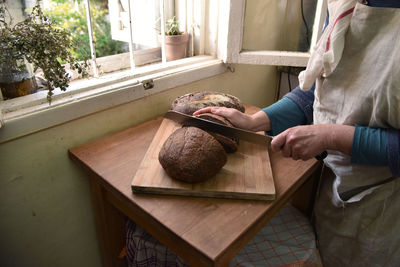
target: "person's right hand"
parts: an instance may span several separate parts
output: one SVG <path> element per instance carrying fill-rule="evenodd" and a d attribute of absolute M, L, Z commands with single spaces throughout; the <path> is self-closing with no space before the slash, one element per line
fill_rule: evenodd
<path fill-rule="evenodd" d="M 307 160 L 321 154 L 323 151 L 330 150 L 336 150 L 348 155 L 351 155 L 351 151 L 355 127 L 350 125 L 328 124 L 316 124 L 312 125 L 303 125 L 290 128 L 275 136 L 271 143 L 271 147 L 273 151 L 281 151 L 284 157 L 291 157 L 295 160 Z"/>
<path fill-rule="evenodd" d="M 246 114 L 238 110 L 233 108 L 219 107 L 207 107 L 197 111 L 193 113 L 193 117 L 194 116 L 204 113 L 211 113 L 222 116 L 229 120 L 235 127 L 247 130 L 254 131 L 265 131 L 270 130 L 270 124 L 269 119 L 265 112 L 260 111 L 252 115 Z"/>

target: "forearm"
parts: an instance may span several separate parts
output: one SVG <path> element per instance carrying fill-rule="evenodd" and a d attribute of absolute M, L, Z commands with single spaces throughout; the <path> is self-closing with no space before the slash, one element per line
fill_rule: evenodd
<path fill-rule="evenodd" d="M 287 129 L 298 125 L 311 124 L 313 115 L 314 87 L 311 90 L 306 92 L 297 87 L 291 92 L 285 95 L 282 99 L 263 109 L 266 116 L 263 120 L 264 114 L 258 113 L 252 124 L 252 130 L 257 131 L 267 131 L 269 135 L 277 135 Z"/>
<path fill-rule="evenodd" d="M 376 128 L 361 126 L 355 126 L 336 125 L 328 131 L 326 131 L 327 140 L 329 140 L 329 145 L 327 145 L 326 149 L 334 149 L 351 156 L 351 163 L 356 164 L 379 166 L 388 166 L 390 169 L 394 177 L 400 177 L 400 130 L 389 128 L 391 129 Z"/>
<path fill-rule="evenodd" d="M 319 125 L 325 133 L 326 139 L 326 145 L 325 150 L 334 150 L 339 151 L 347 155 L 351 155 L 353 140 L 354 136 L 355 128 L 354 126 L 344 125 L 337 125 Z"/>
<path fill-rule="evenodd" d="M 268 116 L 264 111 L 261 110 L 255 113 L 256 114 L 251 115 L 249 125 L 249 130 L 254 131 L 270 131 L 271 129 L 271 122 Z"/>
<path fill-rule="evenodd" d="M 336 150 L 351 156 L 351 162 L 356 164 L 379 165 L 387 165 L 388 163 L 386 131 L 384 129 L 358 126 L 340 125 L 315 125 L 316 127 L 320 127 L 322 134 L 326 136 L 325 150 Z"/>
<path fill-rule="evenodd" d="M 351 155 L 351 162 L 358 164 L 377 165 L 389 167 L 394 177 L 400 177 L 400 130 L 391 128 L 387 129 L 357 126 L 354 136 Z"/>
<path fill-rule="evenodd" d="M 305 115 L 302 110 L 296 102 L 289 98 L 285 97 L 272 105 L 263 109 L 263 110 L 268 117 L 270 121 L 270 126 L 268 130 L 266 130 L 270 132 L 268 134 L 275 136 L 287 129 L 298 125 L 302 125 L 307 124 L 307 120 Z"/>

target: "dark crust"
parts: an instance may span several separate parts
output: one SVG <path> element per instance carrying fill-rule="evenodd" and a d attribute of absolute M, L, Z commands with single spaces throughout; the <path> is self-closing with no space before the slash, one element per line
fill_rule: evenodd
<path fill-rule="evenodd" d="M 195 127 L 184 127 L 177 130 L 170 135 L 165 142 L 162 147 L 159 154 L 159 162 L 170 177 L 186 182 L 192 183 L 205 181 L 215 176 L 220 169 L 227 163 L 227 156 L 221 144 L 211 135 L 205 131 Z"/>
<path fill-rule="evenodd" d="M 236 97 L 232 95 L 216 92 L 204 91 L 202 92 L 197 92 L 186 94 L 175 99 L 172 104 L 171 109 L 177 111 L 190 115 L 191 115 L 196 111 L 202 108 L 212 106 L 218 106 L 223 107 L 234 108 L 244 113 L 245 109 L 240 100 Z M 221 101 L 221 99 L 217 99 L 221 96 L 228 98 L 228 101 Z"/>

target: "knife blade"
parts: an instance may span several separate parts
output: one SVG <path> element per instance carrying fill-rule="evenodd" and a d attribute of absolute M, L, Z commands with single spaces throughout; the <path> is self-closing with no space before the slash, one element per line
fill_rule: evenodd
<path fill-rule="evenodd" d="M 259 134 L 255 132 L 249 131 L 242 129 L 225 125 L 200 118 L 188 115 L 177 111 L 170 110 L 163 116 L 178 123 L 193 126 L 205 130 L 221 134 L 228 137 L 235 138 L 262 145 L 267 146 L 271 143 L 272 137 L 270 136 Z"/>

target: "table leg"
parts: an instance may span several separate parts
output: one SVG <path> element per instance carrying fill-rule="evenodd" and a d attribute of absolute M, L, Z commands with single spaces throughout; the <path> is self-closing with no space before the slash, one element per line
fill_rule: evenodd
<path fill-rule="evenodd" d="M 120 257 L 120 253 L 125 247 L 125 216 L 117 209 L 107 201 L 105 200 L 103 187 L 98 183 L 94 177 L 90 177 L 89 180 L 96 227 L 103 266 L 108 267 L 117 267 L 128 266 L 125 257 Z"/>

